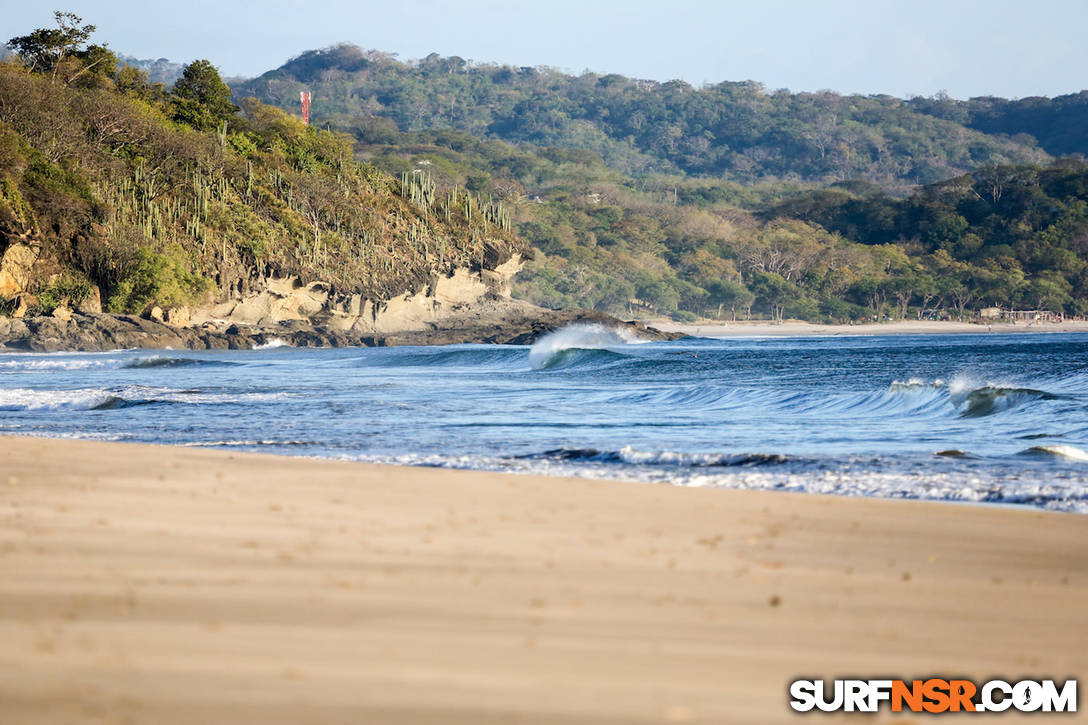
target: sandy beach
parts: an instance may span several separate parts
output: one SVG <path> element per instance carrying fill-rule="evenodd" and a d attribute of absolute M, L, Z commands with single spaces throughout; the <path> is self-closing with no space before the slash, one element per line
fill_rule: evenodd
<path fill-rule="evenodd" d="M 1078 320 L 1059 322 L 997 322 L 990 324 L 947 321 L 899 321 L 852 325 L 815 324 L 798 320 L 786 320 L 781 322 L 759 321 L 678 323 L 667 319 L 644 320 L 645 323 L 665 332 L 678 332 L 694 336 L 721 338 L 725 337 L 875 335 L 921 335 L 942 334 L 1035 333 L 1088 332 L 1088 321 Z"/>
<path fill-rule="evenodd" d="M 765 723 L 789 720 L 787 684 L 798 677 L 872 676 L 1073 677 L 1088 673 L 1088 517 L 1022 509 L 518 476 L 281 458 L 211 450 L 6 437 L 0 444 L 0 723 Z"/>

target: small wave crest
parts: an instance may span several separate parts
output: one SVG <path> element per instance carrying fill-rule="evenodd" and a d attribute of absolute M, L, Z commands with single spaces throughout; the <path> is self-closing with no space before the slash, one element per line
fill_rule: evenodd
<path fill-rule="evenodd" d="M 120 367 L 124 369 L 139 369 L 162 368 L 227 365 L 232 363 L 188 357 L 172 357 L 155 355 L 151 356 L 139 357 L 123 361 Z"/>
<path fill-rule="evenodd" d="M 931 381 L 927 381 L 916 377 L 912 377 L 905 381 L 894 380 L 891 384 L 890 389 L 892 392 L 907 391 L 913 391 L 934 388 L 942 388 L 947 385 L 943 379 L 935 379 Z"/>
<path fill-rule="evenodd" d="M 228 362 L 181 356 L 146 355 L 137 357 L 121 358 L 53 358 L 31 357 L 0 361 L 0 371 L 8 371 L 29 373 L 38 372 L 93 370 L 141 369 L 201 366 L 221 366 L 234 364 Z"/>
<path fill-rule="evenodd" d="M 108 367 L 112 361 L 97 359 L 52 359 L 28 356 L 16 359 L 0 361 L 0 370 L 6 371 L 23 372 L 78 370 L 85 370 Z"/>
<path fill-rule="evenodd" d="M 532 368 L 538 370 L 565 367 L 592 361 L 613 360 L 625 356 L 613 348 L 646 342 L 625 329 L 608 327 L 597 323 L 576 323 L 542 336 L 531 348 L 529 354 L 529 363 Z"/>
<path fill-rule="evenodd" d="M 390 348 L 380 357 L 364 356 L 352 361 L 353 366 L 370 368 L 375 367 L 403 368 L 408 367 L 442 367 L 463 368 L 476 370 L 482 367 L 508 367 L 512 369 L 522 369 L 522 350 L 511 346 L 491 345 L 464 345 L 451 348 L 440 348 L 412 347 Z"/>
<path fill-rule="evenodd" d="M 285 440 L 263 439 L 258 440 L 256 439 L 228 439 L 226 440 L 192 441 L 179 444 L 183 447 L 268 447 L 272 446 L 281 447 L 307 446 L 314 445 L 314 441 L 290 439 Z"/>
<path fill-rule="evenodd" d="M 603 451 L 592 448 L 561 448 L 517 457 L 532 460 L 573 461 L 604 463 L 619 463 L 633 465 L 689 467 L 693 468 L 710 467 L 747 467 L 782 464 L 799 460 L 792 457 L 780 454 L 748 453 L 733 454 L 721 453 L 689 453 L 669 451 L 641 451 L 628 446 L 616 451 Z"/>
<path fill-rule="evenodd" d="M 546 359 L 533 366 L 537 370 L 557 369 L 611 362 L 629 357 L 621 353 L 605 349 L 568 348 L 554 353 Z"/>
<path fill-rule="evenodd" d="M 85 389 L 53 391 L 18 388 L 0 390 L 0 411 L 14 412 L 19 411 L 72 411 L 105 410 L 123 407 L 129 402 L 124 398 L 106 389 Z"/>
<path fill-rule="evenodd" d="M 67 390 L 46 390 L 26 388 L 0 389 L 0 411 L 15 412 L 42 411 L 93 411 L 112 410 L 140 405 L 165 404 L 207 405 L 272 401 L 289 397 L 283 393 L 220 393 L 141 386 L 122 386 L 110 388 L 87 388 Z"/>
<path fill-rule="evenodd" d="M 1022 452 L 1020 455 L 1049 458 L 1055 458 L 1067 460 L 1088 462 L 1088 451 L 1069 445 L 1053 445 L 1049 446 L 1034 446 Z"/>
<path fill-rule="evenodd" d="M 950 392 L 950 399 L 960 412 L 960 416 L 964 418 L 984 417 L 1032 402 L 1042 400 L 1054 400 L 1060 397 L 1045 391 L 1028 388 L 987 385 L 966 391 L 954 390 Z"/>
<path fill-rule="evenodd" d="M 964 379 L 958 379 L 948 383 L 939 378 L 929 381 L 918 378 L 911 378 L 904 381 L 896 380 L 891 383 L 889 392 L 895 394 L 911 394 L 930 393 L 937 394 L 942 390 L 947 390 L 948 400 L 962 418 L 975 418 L 988 416 L 1034 402 L 1060 399 L 1062 396 L 1044 390 L 999 383 L 980 383 Z"/>

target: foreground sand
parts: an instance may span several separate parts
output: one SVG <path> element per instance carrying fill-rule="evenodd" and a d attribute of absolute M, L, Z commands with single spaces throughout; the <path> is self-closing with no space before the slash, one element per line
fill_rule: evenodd
<path fill-rule="evenodd" d="M 1050 322 L 997 322 L 989 325 L 965 322 L 943 321 L 905 321 L 852 325 L 817 324 L 794 320 L 779 322 L 760 321 L 740 322 L 725 322 L 677 323 L 667 319 L 645 320 L 650 325 L 665 332 L 679 332 L 695 336 L 714 337 L 878 335 L 1027 333 L 1088 332 L 1088 321 L 1078 320 L 1058 323 Z"/>
<path fill-rule="evenodd" d="M 788 719 L 786 684 L 797 676 L 1083 676 L 1088 674 L 1088 517 L 1003 508 L 527 477 L 312 461 L 206 450 L 0 437 L 0 723 L 527 723 L 774 722 Z"/>

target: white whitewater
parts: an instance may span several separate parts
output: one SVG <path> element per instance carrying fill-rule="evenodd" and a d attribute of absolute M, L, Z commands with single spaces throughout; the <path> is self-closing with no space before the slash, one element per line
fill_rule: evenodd
<path fill-rule="evenodd" d="M 576 323 L 545 335 L 532 345 L 529 354 L 529 364 L 534 369 L 542 369 L 558 354 L 571 349 L 606 350 L 633 344 L 641 344 L 646 342 L 625 329 L 608 327 L 597 323 Z"/>

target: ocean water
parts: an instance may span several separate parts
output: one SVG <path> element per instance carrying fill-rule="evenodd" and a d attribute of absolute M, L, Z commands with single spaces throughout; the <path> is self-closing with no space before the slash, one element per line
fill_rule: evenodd
<path fill-rule="evenodd" d="M 1051 334 L 702 339 L 647 343 L 599 326 L 576 326 L 551 334 L 532 347 L 467 345 L 435 347 L 300 349 L 276 345 L 250 351 L 124 351 L 90 354 L 0 354 L 0 433 L 160 443 L 339 459 L 620 479 L 675 485 L 775 489 L 853 495 L 995 503 L 1088 513 L 1088 334 Z"/>

